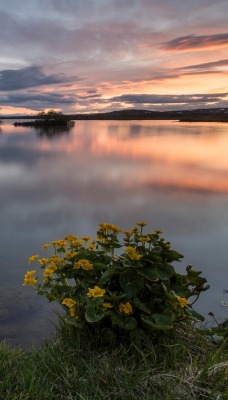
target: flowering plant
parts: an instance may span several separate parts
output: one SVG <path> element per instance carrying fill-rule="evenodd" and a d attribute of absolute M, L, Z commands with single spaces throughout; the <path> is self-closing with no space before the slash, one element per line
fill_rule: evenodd
<path fill-rule="evenodd" d="M 87 325 L 108 329 L 112 333 L 119 331 L 128 331 L 141 338 L 150 332 L 156 333 L 169 331 L 174 328 L 176 323 L 188 319 L 204 319 L 195 312 L 190 304 L 189 298 L 195 295 L 197 299 L 200 293 L 208 288 L 204 286 L 206 279 L 201 277 L 201 273 L 188 266 L 185 275 L 176 272 L 172 263 L 180 260 L 183 256 L 176 251 L 171 249 L 170 243 L 165 241 L 160 230 L 155 230 L 151 233 L 143 233 L 146 222 L 139 222 L 131 230 L 123 232 L 116 226 L 112 224 L 99 224 L 96 240 L 93 240 L 89 237 L 66 236 L 63 240 L 57 240 L 43 246 L 44 251 L 49 251 L 48 257 L 42 258 L 38 254 L 30 257 L 29 263 L 37 263 L 43 271 L 43 282 L 39 283 L 35 268 L 25 274 L 24 285 L 31 285 L 35 287 L 38 294 L 45 294 L 49 301 L 57 301 L 66 310 L 65 321 L 79 328 L 83 328 Z"/>

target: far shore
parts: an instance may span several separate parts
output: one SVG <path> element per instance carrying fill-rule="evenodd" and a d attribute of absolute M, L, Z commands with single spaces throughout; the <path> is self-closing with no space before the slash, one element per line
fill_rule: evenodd
<path fill-rule="evenodd" d="M 163 112 L 146 110 L 129 109 L 117 111 L 113 111 L 104 113 L 96 113 L 74 114 L 64 114 L 70 120 L 133 120 L 173 120 L 181 122 L 228 122 L 228 108 L 211 108 L 207 109 L 184 110 L 172 111 L 161 111 Z M 9 116 L 0 116 L 0 120 L 9 119 L 19 120 L 22 119 L 35 119 L 38 117 L 34 115 L 11 115 Z"/>

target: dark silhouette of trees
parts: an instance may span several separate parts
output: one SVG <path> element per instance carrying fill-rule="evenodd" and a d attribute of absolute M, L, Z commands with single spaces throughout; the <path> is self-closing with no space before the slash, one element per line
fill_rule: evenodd
<path fill-rule="evenodd" d="M 57 112 L 53 110 L 46 111 L 48 112 L 43 111 L 39 112 L 37 116 L 37 119 L 33 121 L 21 122 L 15 122 L 14 125 L 17 126 L 26 126 L 45 127 L 69 127 L 74 125 L 74 121 L 70 121 L 70 117 L 62 114 L 62 112 Z"/>

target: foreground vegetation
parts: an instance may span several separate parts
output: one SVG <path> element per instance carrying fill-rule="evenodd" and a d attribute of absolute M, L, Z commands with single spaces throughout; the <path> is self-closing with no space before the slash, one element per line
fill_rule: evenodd
<path fill-rule="evenodd" d="M 118 400 L 194 400 L 194 399 L 227 400 L 228 366 L 228 353 L 227 349 L 228 333 L 227 320 L 216 330 L 200 329 L 209 336 L 203 336 L 194 325 L 204 318 L 193 310 L 192 306 L 198 298 L 200 293 L 207 289 L 205 278 L 201 277 L 201 273 L 188 266 L 185 274 L 177 273 L 172 263 L 180 260 L 183 256 L 171 248 L 170 243 L 165 241 L 160 230 L 155 230 L 151 233 L 145 233 L 144 229 L 147 224 L 142 221 L 128 231 L 122 232 L 120 228 L 112 224 L 99 224 L 96 240 L 86 236 L 80 238 L 72 235 L 42 246 L 48 254 L 45 258 L 37 254 L 29 257 L 29 264 L 36 263 L 44 271 L 41 284 L 35 269 L 28 271 L 24 279 L 24 285 L 33 285 L 39 295 L 46 295 L 49 301 L 57 301 L 65 312 L 59 319 L 56 336 L 51 343 L 44 342 L 41 348 L 24 351 L 20 348 L 11 348 L 3 342 L 0 347 L 0 389 L 3 400 L 71 400 L 75 399 Z"/>
<path fill-rule="evenodd" d="M 134 343 L 101 344 L 97 338 L 87 332 L 81 332 L 79 335 L 75 334 L 74 327 L 59 329 L 56 337 L 52 343 L 44 343 L 41 348 L 25 351 L 20 348 L 11 348 L 5 343 L 0 344 L 0 386 L 1 398 L 5 400 L 73 400 L 79 399 L 88 400 L 92 399 L 101 400 L 193 400 L 199 399 L 222 400 L 227 400 L 228 366 L 228 353 L 225 340 L 222 345 L 200 335 L 193 328 L 180 325 L 174 334 L 167 336 L 162 336 L 156 340 L 148 340 L 140 350 Z"/>

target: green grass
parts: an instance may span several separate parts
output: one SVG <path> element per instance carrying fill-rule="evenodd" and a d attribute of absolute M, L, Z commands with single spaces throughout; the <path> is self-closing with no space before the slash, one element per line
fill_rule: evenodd
<path fill-rule="evenodd" d="M 192 400 L 196 399 L 227 400 L 228 396 L 227 388 L 228 378 L 228 352 L 225 340 L 222 345 L 200 335 L 193 328 L 180 327 L 174 336 L 167 338 L 161 338 L 156 343 L 151 340 L 146 345 L 143 350 L 134 345 L 119 344 L 115 345 L 100 345 L 93 335 L 82 333 L 76 336 L 71 329 L 59 329 L 56 337 L 51 344 L 44 342 L 41 348 L 24 351 L 20 347 L 12 348 L 3 341 L 0 346 L 0 398 L 6 400 L 91 400 L 136 400 Z"/>

